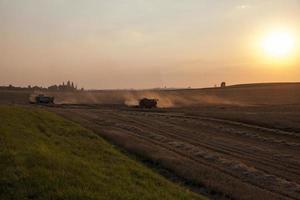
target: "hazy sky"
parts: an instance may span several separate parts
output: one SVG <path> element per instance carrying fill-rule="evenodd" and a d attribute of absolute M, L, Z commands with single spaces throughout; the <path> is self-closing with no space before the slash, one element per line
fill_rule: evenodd
<path fill-rule="evenodd" d="M 230 83 L 282 81 L 300 81 L 300 60 L 298 56 L 294 56 L 282 62 L 271 62 L 261 53 L 257 43 L 264 34 L 279 28 L 288 29 L 294 36 L 295 44 L 294 55 L 299 54 L 300 0 L 122 0 L 0 0 L 0 85 L 12 84 L 17 85 L 41 85 L 46 86 L 70 79 L 87 88 L 148 88 L 164 86 L 173 87 L 201 87 L 212 86 L 223 81 Z"/>

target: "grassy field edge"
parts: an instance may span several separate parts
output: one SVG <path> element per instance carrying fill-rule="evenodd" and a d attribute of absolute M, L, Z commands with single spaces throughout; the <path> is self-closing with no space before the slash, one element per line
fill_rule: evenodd
<path fill-rule="evenodd" d="M 120 199 L 203 199 L 205 198 L 193 193 L 167 180 L 135 160 L 126 156 L 113 146 L 91 131 L 61 117 L 53 113 L 41 109 L 33 108 L 27 108 L 15 106 L 0 106 L 0 199 Z"/>

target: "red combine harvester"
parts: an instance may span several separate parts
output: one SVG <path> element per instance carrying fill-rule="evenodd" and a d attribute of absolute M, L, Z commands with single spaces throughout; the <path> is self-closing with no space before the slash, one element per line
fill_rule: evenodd
<path fill-rule="evenodd" d="M 139 103 L 139 107 L 142 108 L 146 108 L 150 109 L 153 108 L 157 108 L 158 100 L 159 99 L 154 99 L 142 98 L 144 99 L 140 99 Z"/>
<path fill-rule="evenodd" d="M 30 101 L 30 103 L 35 104 L 54 104 L 54 97 L 50 96 L 46 96 L 42 94 L 40 94 L 34 98 L 34 101 Z"/>

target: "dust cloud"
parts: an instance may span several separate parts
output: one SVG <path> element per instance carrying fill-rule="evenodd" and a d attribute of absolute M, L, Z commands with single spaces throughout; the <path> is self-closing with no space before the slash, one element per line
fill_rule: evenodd
<path fill-rule="evenodd" d="M 215 95 L 202 94 L 200 93 L 189 91 L 150 91 L 121 91 L 117 90 L 115 91 L 91 91 L 71 93 L 52 92 L 47 94 L 55 97 L 55 103 L 60 104 L 117 104 L 121 105 L 134 106 L 138 105 L 140 99 L 145 98 L 158 99 L 158 107 L 162 108 L 194 106 L 206 104 L 219 105 L 240 105 L 240 103 L 219 97 Z"/>
<path fill-rule="evenodd" d="M 142 92 L 134 94 L 129 94 L 125 95 L 125 104 L 129 106 L 133 106 L 138 104 L 139 99 L 144 98 L 144 97 L 154 99 L 158 99 L 158 107 L 164 108 L 175 107 L 180 107 L 195 106 L 205 104 L 220 104 L 233 105 L 237 105 L 238 103 L 215 96 L 211 95 L 201 94 L 181 94 L 178 92 L 158 92 L 149 91 L 145 92 Z"/>

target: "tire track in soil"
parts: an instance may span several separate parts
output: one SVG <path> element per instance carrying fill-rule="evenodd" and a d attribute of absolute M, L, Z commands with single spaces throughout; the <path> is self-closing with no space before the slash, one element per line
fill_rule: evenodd
<path fill-rule="evenodd" d="M 267 162 L 263 161 L 259 161 L 262 159 L 258 157 L 255 157 L 251 151 L 249 152 L 248 153 L 246 148 L 242 148 L 234 147 L 234 145 L 223 145 L 224 143 L 226 144 L 226 141 L 220 141 L 220 143 L 214 143 L 212 146 L 211 143 L 206 143 L 201 139 L 197 133 L 195 135 L 194 131 L 190 131 L 189 138 L 192 136 L 195 136 L 192 141 L 187 141 L 194 144 L 195 145 L 201 145 L 198 143 L 194 143 L 192 142 L 196 141 L 200 141 L 207 146 L 204 147 L 208 148 L 212 148 L 211 149 L 216 151 L 219 149 L 213 148 L 211 147 L 216 146 L 220 147 L 219 152 L 223 153 L 228 154 L 229 150 L 230 151 L 238 154 L 236 156 L 242 152 L 244 153 L 242 154 L 247 154 L 247 159 L 256 158 L 258 163 L 262 163 L 266 165 L 268 165 L 268 162 L 269 162 L 271 162 L 275 160 L 267 159 L 270 155 L 266 155 L 266 157 L 267 158 L 263 159 L 269 161 Z M 300 169 L 291 164 L 296 164 L 294 163 L 290 164 L 292 165 L 286 165 L 282 170 L 286 171 L 288 169 L 289 170 L 294 169 L 294 171 L 290 171 L 294 174 L 293 175 L 295 174 L 300 175 L 299 170 Z M 177 136 L 180 132 L 180 128 L 182 127 L 176 127 L 176 134 Z M 168 130 L 164 129 L 167 130 L 164 132 L 174 132 L 174 130 Z M 145 125 L 146 124 L 142 122 L 141 125 Z M 259 152 L 260 154 L 264 154 L 264 152 Z M 179 138 L 184 140 L 187 138 Z M 186 132 L 189 132 L 185 130 L 183 130 Z M 183 136 L 185 136 L 186 137 L 187 136 L 183 134 Z M 212 141 L 215 142 L 216 142 L 216 140 Z M 286 166 L 287 167 L 289 168 L 286 169 Z M 174 124 L 173 124 L 174 126 L 176 125 Z M 277 165 L 273 166 L 276 167 L 276 166 Z M 220 149 L 223 148 L 222 150 Z"/>
<path fill-rule="evenodd" d="M 83 111 L 76 114 L 89 118 L 102 129 L 109 126 L 108 122 L 114 125 L 114 129 L 123 130 L 150 143 L 153 143 L 177 154 L 188 158 L 204 166 L 208 165 L 222 173 L 226 174 L 239 179 L 241 181 L 278 194 L 284 197 L 289 197 L 295 199 L 300 199 L 300 189 L 298 176 L 300 176 L 299 163 L 291 163 L 287 162 L 278 164 L 278 158 L 277 160 L 270 157 L 269 150 L 265 152 L 263 151 L 255 152 L 255 149 L 242 148 L 241 145 L 248 141 L 259 140 L 254 144 L 261 148 L 261 142 L 258 137 L 256 132 L 256 137 L 250 137 L 244 134 L 246 129 L 250 129 L 254 132 L 259 130 L 263 134 L 272 135 L 268 132 L 273 132 L 276 136 L 277 130 L 265 129 L 264 128 L 231 121 L 205 117 L 193 116 L 175 115 L 171 112 L 166 114 L 156 113 L 153 112 L 149 113 L 125 111 L 111 112 L 108 109 L 107 112 L 93 110 Z M 284 133 L 278 135 L 295 138 L 294 134 L 288 134 Z M 290 148 L 289 144 L 285 141 L 275 145 L 284 145 Z M 274 142 L 267 137 L 266 143 L 274 144 Z M 210 132 L 214 132 L 218 129 L 219 133 L 211 136 Z M 207 131 L 199 134 L 201 127 Z M 234 144 L 233 138 L 235 138 L 238 144 Z M 297 146 L 291 146 L 297 149 Z M 296 166 L 291 164 L 299 164 Z"/>
<path fill-rule="evenodd" d="M 251 179 L 262 179 L 259 181 L 263 181 L 268 183 L 264 185 L 271 184 L 275 185 L 280 188 L 283 187 L 287 189 L 287 190 L 291 188 L 295 188 L 295 191 L 291 191 L 290 193 L 296 193 L 289 197 L 294 197 L 298 196 L 298 191 L 300 187 L 297 183 L 293 183 L 273 175 L 266 174 L 263 172 L 259 171 L 255 169 L 248 170 L 249 167 L 237 162 L 237 163 L 232 164 L 232 161 L 224 161 L 224 159 L 222 159 L 220 164 L 222 164 L 227 163 L 225 164 L 227 165 L 223 167 L 228 167 L 228 166 L 233 168 L 233 170 L 241 170 L 243 174 L 239 176 L 247 175 Z M 187 145 L 193 144 L 193 142 L 186 139 L 186 138 L 182 137 L 178 137 L 178 135 L 170 134 L 166 132 L 162 134 L 163 136 L 168 135 L 174 138 L 174 137 L 183 141 L 188 142 Z M 220 158 L 216 155 L 203 155 L 204 159 L 208 160 L 209 161 L 214 161 L 219 159 Z M 173 142 L 166 139 L 162 142 L 169 144 Z M 124 126 L 120 128 L 123 128 L 132 131 L 132 127 L 125 127 Z M 146 129 L 145 124 L 146 123 L 142 122 L 143 128 L 144 131 Z M 253 181 L 249 181 L 257 185 L 257 180 Z M 271 189 L 271 191 L 276 191 L 276 189 Z M 159 129 L 154 131 L 159 132 Z M 214 143 L 209 145 L 214 146 Z M 128 120 L 124 122 L 128 123 Z M 200 145 L 198 142 L 196 145 Z M 212 149 L 216 151 L 218 150 L 216 149 Z M 150 129 L 149 125 L 147 128 Z M 280 192 L 279 192 L 281 194 L 285 194 Z M 135 121 L 136 125 L 137 121 Z M 152 125 L 152 129 L 154 129 Z M 174 141 L 176 145 L 176 141 Z M 135 133 L 137 130 L 136 128 Z M 197 161 L 199 161 L 198 158 Z M 230 174 L 233 175 L 233 173 Z"/>

